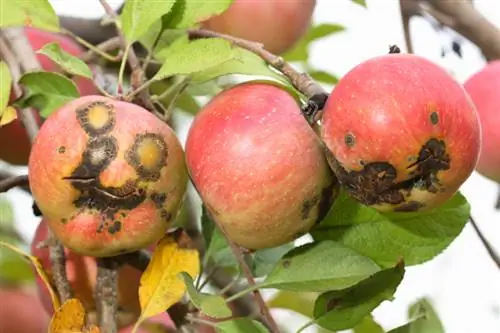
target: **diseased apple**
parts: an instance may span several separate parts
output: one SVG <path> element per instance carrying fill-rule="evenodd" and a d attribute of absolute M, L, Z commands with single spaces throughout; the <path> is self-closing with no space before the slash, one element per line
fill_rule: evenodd
<path fill-rule="evenodd" d="M 215 96 L 196 116 L 189 130 L 186 145 L 186 160 L 193 183 L 210 213 L 223 227 L 234 242 L 249 249 L 257 249 L 275 247 L 291 241 L 308 232 L 313 225 L 323 219 L 338 194 L 338 184 L 323 154 L 320 141 L 303 116 L 298 103 L 288 92 L 277 86 L 270 84 L 253 82 L 237 85 Z"/>
<path fill-rule="evenodd" d="M 207 29 L 241 38 L 263 43 L 265 48 L 271 52 L 277 54 L 281 54 L 291 49 L 295 44 L 305 33 L 310 26 L 312 17 L 316 4 L 316 0 L 295 0 L 291 1 L 275 0 L 235 0 L 226 11 L 217 16 L 212 17 L 201 23 L 202 27 Z"/>
<path fill-rule="evenodd" d="M 475 73 L 465 81 L 464 86 L 475 105 L 480 119 L 482 131 L 482 145 L 477 166 L 476 171 L 486 177 L 496 182 L 500 182 L 500 153 L 498 149 L 500 146 L 500 112 L 500 97 L 498 93 L 500 88 L 500 61 L 497 60 L 489 63 L 479 71 Z"/>
<path fill-rule="evenodd" d="M 86 96 L 74 100 L 63 106 L 47 118 L 34 141 L 28 165 L 31 192 L 40 210 L 57 237 L 64 246 L 81 255 L 107 257 L 146 248 L 161 239 L 175 218 L 185 194 L 188 178 L 183 149 L 175 133 L 167 124 L 145 109 L 137 105 L 101 96 Z"/>
<path fill-rule="evenodd" d="M 452 197 L 473 171 L 477 161 L 480 148 L 480 127 L 476 110 L 471 100 L 461 85 L 441 67 L 419 56 L 407 54 L 389 54 L 370 59 L 356 66 L 341 79 L 329 97 L 323 112 L 321 136 L 327 147 L 326 152 L 331 166 L 342 184 L 350 195 L 362 203 L 382 211 L 414 211 L 431 209 L 442 204 Z"/>

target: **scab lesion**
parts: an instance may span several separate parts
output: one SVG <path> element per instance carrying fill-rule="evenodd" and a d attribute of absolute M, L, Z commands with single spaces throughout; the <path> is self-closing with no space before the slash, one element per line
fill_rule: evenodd
<path fill-rule="evenodd" d="M 107 134 L 112 131 L 116 123 L 116 117 L 114 108 L 111 104 L 98 100 L 89 103 L 76 109 L 77 118 L 80 125 L 89 136 L 98 136 Z"/>
<path fill-rule="evenodd" d="M 147 181 L 157 181 L 161 175 L 161 169 L 167 164 L 168 152 L 168 148 L 164 139 L 161 135 L 154 133 L 145 133 L 137 135 L 132 146 L 126 151 L 125 156 L 126 160 L 135 170 L 140 178 Z"/>

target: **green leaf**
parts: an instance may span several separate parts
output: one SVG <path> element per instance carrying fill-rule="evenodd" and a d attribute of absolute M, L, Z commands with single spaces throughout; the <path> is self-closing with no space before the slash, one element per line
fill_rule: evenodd
<path fill-rule="evenodd" d="M 342 32 L 346 29 L 344 26 L 337 24 L 322 23 L 311 27 L 302 39 L 300 39 L 292 49 L 284 54 L 283 56 L 286 61 L 300 61 L 307 62 L 309 55 L 309 44 L 317 40 L 336 33 Z"/>
<path fill-rule="evenodd" d="M 198 83 L 209 81 L 221 76 L 232 74 L 252 75 L 256 75 L 268 77 L 286 85 L 291 86 L 287 78 L 273 70 L 268 66 L 264 60 L 252 52 L 235 46 L 233 49 L 234 54 L 233 58 L 217 66 L 206 69 L 192 75 L 192 81 Z"/>
<path fill-rule="evenodd" d="M 353 327 L 353 333 L 384 333 L 384 329 L 377 323 L 371 315 L 366 315 L 360 323 Z"/>
<path fill-rule="evenodd" d="M 45 55 L 58 64 L 65 71 L 70 74 L 77 75 L 91 79 L 93 79 L 92 72 L 86 63 L 77 57 L 74 56 L 62 49 L 58 42 L 52 42 L 46 44 L 40 49 L 35 53 L 43 54 Z"/>
<path fill-rule="evenodd" d="M 53 32 L 59 32 L 59 19 L 49 1 L 47 0 L 0 0 L 0 28 L 9 27 L 14 27 L 27 26 Z"/>
<path fill-rule="evenodd" d="M 8 65 L 4 61 L 0 61 L 0 116 L 4 109 L 8 106 L 11 91 L 12 81 L 12 77 Z"/>
<path fill-rule="evenodd" d="M 253 255 L 252 272 L 253 270 L 254 277 L 261 277 L 266 275 L 270 273 L 276 265 L 279 260 L 288 252 L 294 248 L 293 242 L 277 247 L 259 250 L 256 251 Z"/>
<path fill-rule="evenodd" d="M 196 0 L 177 0 L 177 2 L 172 11 L 172 12 L 165 16 L 163 20 L 164 26 L 166 28 L 189 28 L 194 26 L 199 23 L 223 12 L 230 6 L 233 0 L 202 1 Z"/>
<path fill-rule="evenodd" d="M 0 285 L 3 283 L 19 285 L 33 280 L 35 276 L 30 263 L 16 253 L 12 251 L 5 251 L 1 250 L 0 253 Z M 12 238 L 6 235 L 0 235 L 0 240 L 16 246 L 20 246 L 19 242 Z"/>
<path fill-rule="evenodd" d="M 136 41 L 147 32 L 152 25 L 164 15 L 170 12 L 176 1 L 174 0 L 167 0 L 148 2 L 150 1 L 136 0 L 126 0 L 120 18 L 123 33 L 129 44 L 131 44 Z"/>
<path fill-rule="evenodd" d="M 231 320 L 216 323 L 216 327 L 217 333 L 260 333 L 267 333 L 269 332 L 260 322 L 246 318 L 239 318 Z"/>
<path fill-rule="evenodd" d="M 14 225 L 14 211 L 11 202 L 5 198 L 1 198 L 0 201 L 0 230 L 5 230 L 9 231 L 13 229 Z"/>
<path fill-rule="evenodd" d="M 310 292 L 296 292 L 281 290 L 274 294 L 271 299 L 267 301 L 267 305 L 271 308 L 279 308 L 291 310 L 295 312 L 299 313 L 309 318 L 313 318 L 313 310 L 315 301 L 318 297 L 318 293 Z"/>
<path fill-rule="evenodd" d="M 335 76 L 327 72 L 319 70 L 313 70 L 308 72 L 308 73 L 314 80 L 329 84 L 334 85 L 338 83 L 338 78 Z"/>
<path fill-rule="evenodd" d="M 445 333 L 444 328 L 437 314 L 429 300 L 425 298 L 418 301 L 410 307 L 409 312 L 410 322 L 400 327 L 393 329 L 387 333 Z"/>
<path fill-rule="evenodd" d="M 175 103 L 176 107 L 192 115 L 195 115 L 200 111 L 201 107 L 195 99 L 191 95 L 186 92 L 182 92 L 178 97 Z"/>
<path fill-rule="evenodd" d="M 372 208 L 362 205 L 342 192 L 336 200 L 330 212 L 320 224 L 310 232 L 315 240 L 335 240 L 356 251 L 360 254 L 369 257 L 382 266 L 389 267 L 401 257 L 403 257 L 407 266 L 419 264 L 428 261 L 440 253 L 459 235 L 469 218 L 470 206 L 466 199 L 459 193 L 439 208 L 421 212 L 411 212 L 382 214 Z"/>
<path fill-rule="evenodd" d="M 404 265 L 401 261 L 395 267 L 383 270 L 376 273 L 354 286 L 343 290 L 333 291 L 329 291 L 320 295 L 316 301 L 314 308 L 314 312 L 315 322 L 322 327 L 331 330 L 341 330 L 350 329 L 362 321 L 365 316 L 369 314 L 383 301 L 392 299 L 394 293 L 404 277 Z"/>
<path fill-rule="evenodd" d="M 322 242 L 311 243 L 295 248 L 284 255 L 273 270 L 259 287 L 266 288 L 274 288 L 293 291 L 301 291 L 322 292 L 330 290 L 338 290 L 346 288 L 356 284 L 380 270 L 379 266 L 370 259 L 361 255 L 339 243 L 327 240 Z"/>
<path fill-rule="evenodd" d="M 367 8 L 366 0 L 350 0 L 354 3 L 363 7 Z"/>
<path fill-rule="evenodd" d="M 204 39 L 189 41 L 185 38 L 179 38 L 168 47 L 162 50 L 158 56 L 161 58 L 163 53 L 166 59 L 162 66 L 153 78 L 155 80 L 160 80 L 175 75 L 188 75 L 219 66 L 224 63 L 235 58 L 237 54 L 229 42 L 221 39 Z"/>
<path fill-rule="evenodd" d="M 33 72 L 25 73 L 18 82 L 29 90 L 26 102 L 23 104 L 34 107 L 40 110 L 40 115 L 45 118 L 49 116 L 53 112 L 63 105 L 76 98 L 79 97 L 79 92 L 74 82 L 63 75 L 52 72 L 39 71 L 37 72 Z"/>
<path fill-rule="evenodd" d="M 199 293 L 194 286 L 193 280 L 189 274 L 183 272 L 180 274 L 186 286 L 188 294 L 194 306 L 202 312 L 210 317 L 215 318 L 226 318 L 231 316 L 232 312 L 227 305 L 224 298 L 221 296 L 204 293 Z"/>

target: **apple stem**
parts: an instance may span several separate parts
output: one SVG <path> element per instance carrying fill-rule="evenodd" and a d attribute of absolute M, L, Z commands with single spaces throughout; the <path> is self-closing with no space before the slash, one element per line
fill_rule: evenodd
<path fill-rule="evenodd" d="M 95 295 L 97 313 L 101 333 L 117 333 L 118 329 L 117 325 L 118 303 L 118 270 L 120 266 L 119 262 L 113 258 L 97 258 L 97 271 Z"/>
<path fill-rule="evenodd" d="M 486 238 L 481 231 L 478 226 L 476 222 L 472 216 L 469 217 L 470 222 L 478 236 L 481 241 L 486 249 L 490 257 L 497 266 L 499 269 L 500 267 L 500 257 L 493 247 Z"/>

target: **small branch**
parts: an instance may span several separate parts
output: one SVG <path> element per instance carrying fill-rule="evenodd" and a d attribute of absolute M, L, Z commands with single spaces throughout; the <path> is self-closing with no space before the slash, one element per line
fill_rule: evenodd
<path fill-rule="evenodd" d="M 131 84 L 133 89 L 136 89 L 144 83 L 145 77 L 144 71 L 142 69 L 138 58 L 133 48 L 128 46 L 125 38 L 122 32 L 118 26 L 116 26 L 116 30 L 117 34 L 120 39 L 121 47 L 124 52 L 128 49 L 128 53 L 123 55 L 127 58 L 127 60 L 132 72 L 131 77 Z M 151 111 L 155 110 L 154 106 L 150 99 L 148 90 L 144 89 L 139 93 L 139 97 L 142 103 L 145 107 Z M 99 0 L 102 6 L 106 12 L 111 18 L 115 20 L 115 26 L 116 22 L 117 16 L 114 10 L 109 5 L 106 0 Z"/>
<path fill-rule="evenodd" d="M 248 50 L 258 55 L 269 64 L 282 73 L 289 79 L 296 89 L 303 93 L 306 97 L 311 98 L 316 95 L 321 95 L 326 94 L 325 90 L 318 84 L 306 73 L 301 73 L 297 71 L 281 57 L 275 55 L 264 49 L 263 44 L 219 33 L 204 29 L 191 29 L 187 31 L 191 39 L 200 38 L 222 38 L 240 47 Z"/>
<path fill-rule="evenodd" d="M 482 233 L 479 228 L 472 216 L 470 216 L 470 222 L 477 234 L 487 251 L 489 255 L 498 268 L 500 268 L 500 257 Z"/>
<path fill-rule="evenodd" d="M 409 53 L 414 53 L 413 47 L 411 39 L 410 22 L 412 16 L 418 14 L 419 10 L 418 3 L 413 0 L 399 0 L 400 7 L 400 11 L 401 17 L 404 36 L 408 54 Z"/>
<path fill-rule="evenodd" d="M 473 6 L 469 0 L 458 0 L 454 1 L 442 0 L 425 0 L 426 5 L 420 7 L 442 24 L 454 30 L 478 46 L 487 60 L 490 61 L 496 59 L 500 59 L 500 30 L 490 22 L 479 12 Z"/>
<path fill-rule="evenodd" d="M 499 191 L 497 199 L 495 206 L 495 209 L 500 210 L 500 185 L 499 187 Z"/>
<path fill-rule="evenodd" d="M 0 181 L 0 193 L 5 192 L 15 187 L 20 186 L 25 186 L 29 184 L 28 177 L 27 175 L 22 175 L 20 176 L 14 176 Z"/>
<path fill-rule="evenodd" d="M 79 57 L 81 60 L 87 63 L 92 61 L 96 56 L 99 53 L 94 50 L 96 49 L 104 53 L 107 53 L 114 50 L 118 48 L 120 48 L 121 44 L 120 38 L 118 37 L 114 37 L 95 46 L 94 49 L 90 49 L 85 53 Z M 122 55 L 118 55 L 115 60 L 121 59 Z"/>
<path fill-rule="evenodd" d="M 41 68 L 35 53 L 24 33 L 23 27 L 18 27 L 0 30 L 0 54 L 8 65 L 13 77 L 13 87 L 16 97 L 22 96 L 22 90 L 18 82 L 23 73 L 42 69 Z M 62 304 L 72 297 L 72 290 L 67 278 L 66 271 L 66 263 L 64 249 L 60 242 L 56 238 L 49 227 L 48 238 L 51 240 L 49 248 L 49 254 L 54 282 Z M 20 112 L 20 118 L 32 143 L 38 132 L 39 128 L 34 115 L 34 110 L 30 109 L 26 109 Z"/>
<path fill-rule="evenodd" d="M 113 258 L 98 258 L 97 261 L 98 269 L 97 273 L 95 294 L 97 314 L 101 333 L 117 333 L 118 329 L 117 325 L 118 303 L 118 275 L 119 263 Z"/>
<path fill-rule="evenodd" d="M 212 217 L 212 219 L 224 236 L 229 245 L 230 249 L 237 260 L 247 280 L 250 287 L 256 286 L 256 283 L 252 273 L 245 260 L 241 247 L 234 243 L 228 235 L 222 226 Z M 280 333 L 279 327 L 274 320 L 267 305 L 266 304 L 259 290 L 255 289 L 253 292 L 255 300 L 258 303 L 263 317 L 266 321 L 272 333 Z"/>

